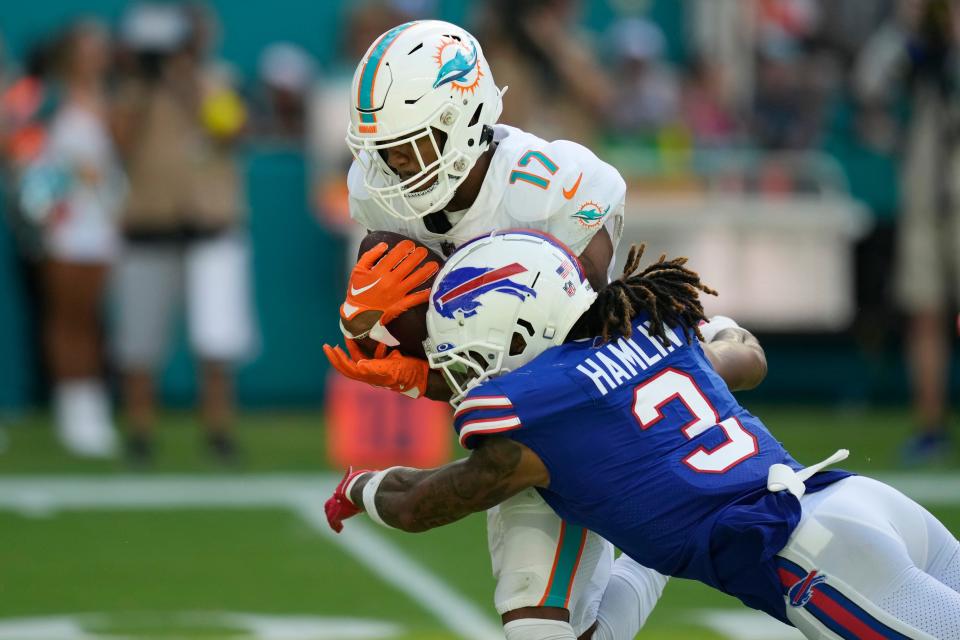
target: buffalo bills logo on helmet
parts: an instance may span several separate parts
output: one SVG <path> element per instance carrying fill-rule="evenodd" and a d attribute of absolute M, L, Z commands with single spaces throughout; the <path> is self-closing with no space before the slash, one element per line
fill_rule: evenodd
<path fill-rule="evenodd" d="M 453 319 L 456 311 L 463 311 L 463 317 L 470 317 L 476 314 L 480 306 L 479 297 L 490 292 L 498 292 L 515 296 L 522 300 L 529 296 L 536 297 L 536 290 L 511 280 L 511 276 L 526 272 L 526 268 L 516 262 L 503 267 L 492 268 L 463 267 L 452 271 L 440 282 L 433 298 L 433 306 L 441 316 Z"/>
<path fill-rule="evenodd" d="M 806 576 L 791 587 L 788 591 L 788 596 L 791 606 L 796 607 L 803 607 L 810 601 L 814 594 L 814 588 L 818 585 L 826 581 L 827 577 L 819 574 L 818 570 L 814 570 L 809 572 Z"/>

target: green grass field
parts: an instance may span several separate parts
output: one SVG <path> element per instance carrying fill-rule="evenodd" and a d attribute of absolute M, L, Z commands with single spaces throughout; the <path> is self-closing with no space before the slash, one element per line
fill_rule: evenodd
<path fill-rule="evenodd" d="M 174 413 L 165 420 L 158 463 L 151 471 L 134 474 L 122 464 L 74 461 L 58 451 L 43 415 L 7 425 L 5 450 L 0 456 L 0 640 L 187 639 L 341 640 L 368 638 L 440 640 L 496 633 L 483 519 L 477 515 L 450 527 L 414 536 L 353 521 L 339 538 L 325 531 L 317 511 L 335 477 L 325 465 L 323 432 L 315 415 L 301 414 L 246 414 L 239 427 L 246 455 L 240 468 L 223 471 L 203 458 L 193 416 Z M 801 461 L 815 462 L 842 445 L 853 451 L 848 467 L 872 475 L 895 469 L 897 448 L 909 422 L 901 412 L 838 413 L 824 409 L 777 408 L 757 411 Z M 737 602 L 687 581 L 674 580 L 640 638 L 678 640 L 735 637 L 704 621 L 707 610 L 745 611 Z M 956 533 L 960 533 L 960 501 L 947 499 L 928 506 Z M 954 462 L 918 475 L 930 485 L 958 472 Z M 438 604 L 437 594 L 454 594 L 451 602 Z M 360 542 L 357 549 L 343 546 L 347 538 Z"/>

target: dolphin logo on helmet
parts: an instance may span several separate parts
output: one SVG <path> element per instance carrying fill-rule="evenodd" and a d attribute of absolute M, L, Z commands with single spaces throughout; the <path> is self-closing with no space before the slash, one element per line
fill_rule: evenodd
<path fill-rule="evenodd" d="M 473 317 L 482 305 L 478 298 L 486 293 L 497 292 L 515 296 L 522 300 L 528 297 L 536 297 L 537 292 L 533 289 L 510 279 L 510 277 L 528 271 L 525 267 L 517 263 L 498 268 L 487 268 L 465 267 L 451 271 L 439 284 L 433 299 L 434 308 L 441 316 L 453 319 L 456 311 L 463 311 L 463 317 Z"/>
<path fill-rule="evenodd" d="M 471 42 L 472 50 L 469 59 L 464 55 L 462 50 L 458 47 L 455 55 L 441 66 L 436 79 L 433 85 L 435 89 L 447 83 L 455 83 L 466 78 L 477 66 L 478 62 L 478 55 L 476 43 Z M 439 58 L 440 52 L 437 53 Z"/>

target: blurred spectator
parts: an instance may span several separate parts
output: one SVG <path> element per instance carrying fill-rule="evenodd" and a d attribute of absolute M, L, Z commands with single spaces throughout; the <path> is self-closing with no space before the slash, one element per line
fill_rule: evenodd
<path fill-rule="evenodd" d="M 302 144 L 306 131 L 306 105 L 312 91 L 315 79 L 315 64 L 309 54 L 300 47 L 291 43 L 280 42 L 269 45 L 261 54 L 258 63 L 259 103 L 255 114 L 254 133 L 259 136 Z"/>
<path fill-rule="evenodd" d="M 124 378 L 124 398 L 131 432 L 127 451 L 135 462 L 148 462 L 153 454 L 152 433 L 155 420 L 154 375 L 166 355 L 175 310 L 185 295 L 190 344 L 200 361 L 201 413 L 210 452 L 224 462 L 235 459 L 235 444 L 231 434 L 234 408 L 231 365 L 252 352 L 254 335 L 248 276 L 249 256 L 243 221 L 243 189 L 234 146 L 245 125 L 246 109 L 229 82 L 229 76 L 207 60 L 208 45 L 216 30 L 211 15 L 201 5 L 140 4 L 132 6 L 123 23 L 123 39 L 138 60 L 134 74 L 122 78 L 115 108 L 115 129 L 130 178 L 130 193 L 122 220 L 125 246 L 118 268 L 118 305 L 117 354 Z"/>
<path fill-rule="evenodd" d="M 12 225 L 29 289 L 35 294 L 29 297 L 36 303 L 40 296 L 36 264 L 43 256 L 43 240 L 39 227 L 23 215 L 18 197 L 22 176 L 27 167 L 39 157 L 45 145 L 48 125 L 56 103 L 54 85 L 49 80 L 53 43 L 47 39 L 33 44 L 27 56 L 26 68 L 19 77 L 12 73 L 0 96 L 0 155 L 9 208 L 8 217 Z"/>
<path fill-rule="evenodd" d="M 345 17 L 337 57 L 331 69 L 316 86 L 310 98 L 308 125 L 309 153 L 312 165 L 312 200 L 320 222 L 333 232 L 348 237 L 352 248 L 347 250 L 347 256 L 355 255 L 359 242 L 358 227 L 349 217 L 348 196 L 346 178 L 352 157 L 344 140 L 349 120 L 348 107 L 353 73 L 359 60 L 363 57 L 369 44 L 391 28 L 409 20 L 410 16 L 403 12 L 402 2 L 392 2 L 384 0 L 367 0 L 351 4 Z"/>
<path fill-rule="evenodd" d="M 382 26 L 386 25 L 388 29 L 411 19 L 396 2 L 388 0 L 361 0 L 349 4 L 344 19 L 344 27 L 341 34 L 339 51 L 340 55 L 337 65 L 349 70 L 351 76 L 358 60 L 362 58 L 370 44 L 377 39 L 384 31 Z"/>
<path fill-rule="evenodd" d="M 687 0 L 685 4 L 687 41 L 694 53 L 695 69 L 707 61 L 713 67 L 709 75 L 715 76 L 723 103 L 732 108 L 744 110 L 752 104 L 755 69 L 755 36 L 754 31 L 756 11 L 755 2 L 745 2 L 741 0 Z"/>
<path fill-rule="evenodd" d="M 829 60 L 818 57 L 813 41 L 821 22 L 819 6 L 815 0 L 757 0 L 756 31 L 757 52 L 755 89 L 751 129 L 757 143 L 764 148 L 774 150 L 802 150 L 811 148 L 818 142 L 822 129 L 829 89 L 834 85 Z"/>
<path fill-rule="evenodd" d="M 808 77 L 804 73 L 803 51 L 799 42 L 782 34 L 771 34 L 761 42 L 757 65 L 757 75 L 751 127 L 755 142 L 764 148 L 774 150 L 792 150 L 809 148 L 815 142 L 820 131 L 816 96 L 810 90 Z"/>
<path fill-rule="evenodd" d="M 680 90 L 674 73 L 663 59 L 666 41 L 662 30 L 651 21 L 640 18 L 626 18 L 615 23 L 609 31 L 607 41 L 612 48 L 615 61 L 615 68 L 612 79 L 616 88 L 609 107 L 610 123 L 617 135 L 632 136 L 655 133 L 663 127 L 676 121 L 679 116 Z"/>
<path fill-rule="evenodd" d="M 757 29 L 759 37 L 763 40 L 773 38 L 801 41 L 810 37 L 820 25 L 820 7 L 816 0 L 757 0 Z"/>
<path fill-rule="evenodd" d="M 547 139 L 568 139 L 590 146 L 595 142 L 615 94 L 613 81 L 596 59 L 594 51 L 578 28 L 576 20 L 579 3 L 574 0 L 496 0 L 483 5 L 485 10 L 478 34 L 489 63 L 500 85 L 511 88 L 504 99 L 501 123 L 517 126 Z"/>
<path fill-rule="evenodd" d="M 694 62 L 685 81 L 682 92 L 682 108 L 683 120 L 693 136 L 696 146 L 711 148 L 727 146 L 735 142 L 739 132 L 739 125 L 735 111 L 725 103 L 720 69 L 708 60 L 701 58 Z"/>
<path fill-rule="evenodd" d="M 902 179 L 902 208 L 897 233 L 895 292 L 901 307 L 907 312 L 906 351 L 910 367 L 917 435 L 904 446 L 904 461 L 913 464 L 932 461 L 949 452 L 947 396 L 950 346 L 947 317 L 960 283 L 960 149 L 956 137 L 958 108 L 957 79 L 957 6 L 948 0 L 900 0 L 896 18 L 881 27 L 865 46 L 859 58 L 855 80 L 861 98 L 869 104 L 889 104 L 899 82 L 905 82 L 909 90 L 910 115 L 905 133 Z"/>
<path fill-rule="evenodd" d="M 828 17 L 820 21 L 818 37 L 842 55 L 845 63 L 851 62 L 880 25 L 887 19 L 896 0 L 857 0 L 853 2 L 837 2 L 833 0 L 817 0 L 819 6 L 817 14 Z"/>
<path fill-rule="evenodd" d="M 41 154 L 24 165 L 21 177 L 21 205 L 24 214 L 41 230 L 43 252 L 44 340 L 49 372 L 53 383 L 53 406 L 58 435 L 66 448 L 76 455 L 101 457 L 114 455 L 116 444 L 109 399 L 103 380 L 101 328 L 104 292 L 110 265 L 117 252 L 116 217 L 123 194 L 123 181 L 107 125 L 106 76 L 110 59 L 110 42 L 104 26 L 92 21 L 80 21 L 66 31 L 53 52 L 54 75 L 60 88 L 60 101 L 47 130 Z"/>

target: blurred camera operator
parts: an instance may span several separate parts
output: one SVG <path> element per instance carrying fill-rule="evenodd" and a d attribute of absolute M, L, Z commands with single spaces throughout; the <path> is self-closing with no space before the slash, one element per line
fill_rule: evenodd
<path fill-rule="evenodd" d="M 121 81 L 114 111 L 115 134 L 130 178 L 130 195 L 121 221 L 125 245 L 117 276 L 118 297 L 117 356 L 124 378 L 123 388 L 130 433 L 127 450 L 133 462 L 148 463 L 153 455 L 152 433 L 155 420 L 154 376 L 166 355 L 174 317 L 182 296 L 185 300 L 190 344 L 199 359 L 201 414 L 211 455 L 230 463 L 236 454 L 231 428 L 233 417 L 232 364 L 249 355 L 254 343 L 248 276 L 249 251 L 243 229 L 243 190 L 235 156 L 235 143 L 245 127 L 246 110 L 225 73 L 207 63 L 206 54 L 213 31 L 212 17 L 203 7 L 145 3 L 132 6 L 121 27 L 131 69 Z"/>
<path fill-rule="evenodd" d="M 937 461 L 949 453 L 947 389 L 950 353 L 947 313 L 960 297 L 960 157 L 958 139 L 960 120 L 958 40 L 960 5 L 955 0 L 899 0 L 895 18 L 881 27 L 870 39 L 858 58 L 854 78 L 858 95 L 870 106 L 893 105 L 900 87 L 909 95 L 909 118 L 904 134 L 901 185 L 901 216 L 898 222 L 894 292 L 907 315 L 906 352 L 910 370 L 917 433 L 902 450 L 905 464 L 919 464 Z"/>

